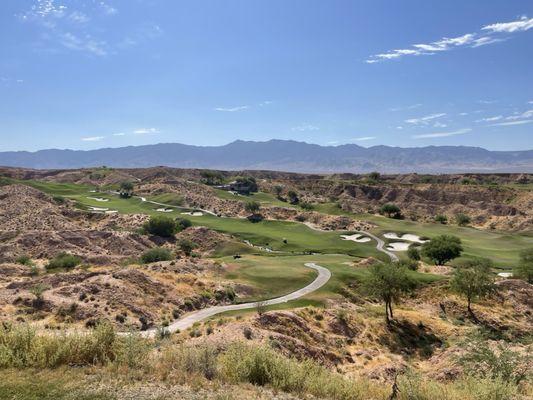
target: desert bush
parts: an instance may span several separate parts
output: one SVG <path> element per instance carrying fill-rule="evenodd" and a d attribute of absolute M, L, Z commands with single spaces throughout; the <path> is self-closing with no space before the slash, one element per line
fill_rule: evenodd
<path fill-rule="evenodd" d="M 49 262 L 46 266 L 47 269 L 71 269 L 75 267 L 81 263 L 81 258 L 77 256 L 68 253 L 62 252 L 55 257 L 51 260 Z"/>
<path fill-rule="evenodd" d="M 471 221 L 471 218 L 468 216 L 462 213 L 459 213 L 455 215 L 455 217 L 456 223 L 460 226 L 464 226 L 468 225 Z"/>
<path fill-rule="evenodd" d="M 178 244 L 179 249 L 186 255 L 189 256 L 191 255 L 193 249 L 197 247 L 195 243 L 188 239 L 181 239 Z"/>
<path fill-rule="evenodd" d="M 315 208 L 313 204 L 306 202 L 300 202 L 300 204 L 299 204 L 301 208 L 307 211 L 310 211 L 314 209 Z"/>
<path fill-rule="evenodd" d="M 515 268 L 514 273 L 516 276 L 525 280 L 529 283 L 533 283 L 533 248 L 523 250 L 520 254 L 520 259 L 518 264 Z"/>
<path fill-rule="evenodd" d="M 172 255 L 170 251 L 164 248 L 157 247 L 146 251 L 141 256 L 141 260 L 144 264 L 161 261 L 168 261 L 172 259 Z"/>
<path fill-rule="evenodd" d="M 169 217 L 165 216 L 152 216 L 143 226 L 144 230 L 149 233 L 153 235 L 164 237 L 173 237 L 177 230 L 177 226 L 176 221 Z"/>
<path fill-rule="evenodd" d="M 22 255 L 18 257 L 17 256 L 16 262 L 19 264 L 27 266 L 32 266 L 33 264 L 33 262 L 30 256 L 26 255 Z"/>
<path fill-rule="evenodd" d="M 434 219 L 436 223 L 437 222 L 442 224 L 446 224 L 448 221 L 448 219 L 446 215 L 444 215 L 438 214 L 440 215 L 436 215 Z"/>
<path fill-rule="evenodd" d="M 496 290 L 494 283 L 494 278 L 491 272 L 492 262 L 487 259 L 476 259 L 466 261 L 456 268 L 450 283 L 453 290 L 467 298 L 467 309 L 474 316 L 471 306 L 471 302 L 477 298 L 484 298 Z"/>
<path fill-rule="evenodd" d="M 371 388 L 366 381 L 349 380 L 341 375 L 331 371 L 311 360 L 300 362 L 285 357 L 268 347 L 251 347 L 241 344 L 233 344 L 219 357 L 221 378 L 232 383 L 249 383 L 260 386 L 269 386 L 275 389 L 300 395 L 306 394 L 322 398 L 328 398 L 340 400 L 352 400 L 373 398 L 371 393 L 376 391 L 377 387 Z"/>
<path fill-rule="evenodd" d="M 419 261 L 421 258 L 419 249 L 417 247 L 410 245 L 407 251 L 407 255 L 410 260 Z"/>
<path fill-rule="evenodd" d="M 188 219 L 179 217 L 175 219 L 177 230 L 177 231 L 181 232 L 181 231 L 186 229 L 192 226 L 192 222 Z"/>
<path fill-rule="evenodd" d="M 298 194 L 294 191 L 292 190 L 290 190 L 287 195 L 289 200 L 289 203 L 294 205 L 299 203 L 299 198 Z"/>
<path fill-rule="evenodd" d="M 260 203 L 259 203 L 255 201 L 248 201 L 250 202 L 246 202 L 245 206 L 244 206 L 246 211 L 253 214 L 259 212 L 260 208 Z"/>
<path fill-rule="evenodd" d="M 481 335 L 477 334 L 466 339 L 461 345 L 466 351 L 457 358 L 457 363 L 462 366 L 465 372 L 470 375 L 493 380 L 499 379 L 506 383 L 511 383 L 518 384 L 528 376 L 533 374 L 528 368 L 533 360 L 531 354 L 524 355 L 516 351 L 511 350 L 508 344 L 498 343 L 491 346 L 487 340 Z"/>

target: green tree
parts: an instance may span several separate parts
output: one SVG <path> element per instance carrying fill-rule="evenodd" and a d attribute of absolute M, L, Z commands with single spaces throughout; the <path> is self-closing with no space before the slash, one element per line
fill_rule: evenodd
<path fill-rule="evenodd" d="M 175 220 L 178 233 L 192 226 L 192 222 L 189 219 L 178 217 Z"/>
<path fill-rule="evenodd" d="M 141 255 L 141 261 L 146 264 L 149 263 L 161 261 L 168 261 L 172 259 L 172 254 L 168 249 L 157 247 L 148 250 Z"/>
<path fill-rule="evenodd" d="M 436 223 L 437 222 L 442 224 L 446 224 L 448 221 L 448 219 L 446 215 L 438 214 L 440 215 L 436 215 L 434 219 Z"/>
<path fill-rule="evenodd" d="M 162 237 L 173 237 L 177 231 L 177 226 L 176 221 L 169 217 L 165 216 L 152 216 L 143 226 L 146 232 L 150 233 L 150 234 Z"/>
<path fill-rule="evenodd" d="M 385 215 L 390 218 L 400 218 L 401 216 L 401 211 L 399 207 L 397 205 L 388 203 L 383 205 L 382 205 L 380 209 L 380 213 Z"/>
<path fill-rule="evenodd" d="M 290 204 L 298 204 L 300 200 L 298 195 L 294 190 L 290 190 L 287 195 L 289 200 Z"/>
<path fill-rule="evenodd" d="M 277 198 L 279 199 L 280 198 L 283 191 L 283 186 L 279 185 L 275 185 L 273 189 L 274 189 L 274 193 L 275 193 Z"/>
<path fill-rule="evenodd" d="M 374 171 L 370 173 L 369 174 L 369 178 L 373 181 L 379 181 L 379 180 L 381 176 L 379 172 L 375 171 Z"/>
<path fill-rule="evenodd" d="M 418 248 L 414 246 L 410 245 L 407 251 L 407 255 L 409 259 L 416 261 L 418 261 L 421 259 L 420 254 L 420 252 Z"/>
<path fill-rule="evenodd" d="M 462 247 L 461 240 L 457 237 L 450 235 L 440 235 L 423 244 L 421 253 L 424 256 L 432 260 L 437 265 L 442 265 L 451 260 L 460 256 L 463 249 Z"/>
<path fill-rule="evenodd" d="M 370 269 L 370 275 L 364 283 L 365 288 L 368 293 L 374 297 L 380 299 L 385 304 L 386 320 L 388 326 L 393 318 L 393 311 L 392 306 L 393 302 L 397 302 L 401 299 L 401 295 L 410 291 L 415 287 L 414 282 L 410 277 L 407 270 L 404 266 L 392 263 L 385 264 L 379 263 L 373 265 Z"/>
<path fill-rule="evenodd" d="M 260 205 L 258 202 L 254 201 L 250 201 L 245 204 L 245 210 L 250 213 L 254 214 L 258 213 L 260 209 Z"/>
<path fill-rule="evenodd" d="M 125 181 L 120 184 L 120 192 L 119 190 L 120 197 L 125 198 L 130 198 L 133 194 L 134 189 L 134 185 L 133 183 L 128 181 Z"/>
<path fill-rule="evenodd" d="M 529 283 L 533 283 L 533 248 L 523 250 L 520 254 L 520 259 L 518 264 L 515 268 L 515 274 L 516 276 L 525 280 Z"/>
<path fill-rule="evenodd" d="M 466 261 L 460 266 L 455 269 L 451 282 L 451 286 L 454 291 L 466 297 L 467 301 L 467 308 L 470 314 L 476 318 L 471 308 L 471 304 L 473 300 L 486 297 L 495 290 L 494 278 L 491 272 L 492 262 L 487 259 L 475 259 Z"/>
<path fill-rule="evenodd" d="M 471 223 L 471 218 L 468 216 L 462 213 L 459 213 L 455 215 L 456 223 L 460 226 L 465 226 Z"/>
<path fill-rule="evenodd" d="M 185 255 L 190 256 L 194 248 L 198 247 L 195 243 L 188 239 L 181 239 L 178 244 L 179 248 Z"/>
<path fill-rule="evenodd" d="M 209 185 L 219 185 L 223 183 L 223 175 L 220 171 L 205 170 L 200 172 L 201 180 L 204 184 Z"/>

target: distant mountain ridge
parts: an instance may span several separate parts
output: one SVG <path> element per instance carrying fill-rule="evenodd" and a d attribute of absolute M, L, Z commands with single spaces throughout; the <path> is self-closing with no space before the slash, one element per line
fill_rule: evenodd
<path fill-rule="evenodd" d="M 22 151 L 14 152 L 0 152 L 0 166 L 45 169 L 66 169 L 102 166 L 130 168 L 139 168 L 155 166 L 162 166 L 186 168 L 205 168 L 227 170 L 274 170 L 278 171 L 323 173 L 338 172 L 362 172 L 377 171 L 389 173 L 408 173 L 412 172 L 427 173 L 482 172 L 533 172 L 533 150 L 513 151 L 490 151 L 479 147 L 457 146 L 433 146 L 414 148 L 391 147 L 382 145 L 367 148 L 352 144 L 333 146 L 323 146 L 289 140 L 272 140 L 261 142 L 238 140 L 223 146 L 199 146 L 171 143 L 90 150 L 64 150 L 54 149 L 31 152 Z"/>

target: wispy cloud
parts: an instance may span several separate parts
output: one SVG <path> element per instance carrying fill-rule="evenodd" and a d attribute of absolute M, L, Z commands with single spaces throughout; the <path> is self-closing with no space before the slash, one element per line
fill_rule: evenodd
<path fill-rule="evenodd" d="M 376 139 L 378 137 L 372 136 L 369 136 L 365 137 L 360 137 L 351 139 L 351 141 L 367 141 Z"/>
<path fill-rule="evenodd" d="M 273 101 L 267 100 L 268 101 L 264 101 L 260 103 L 259 104 L 260 108 L 261 107 L 269 105 L 273 103 Z"/>
<path fill-rule="evenodd" d="M 425 134 L 415 135 L 411 137 L 417 139 L 428 138 L 433 138 L 446 137 L 464 134 L 469 132 L 473 129 L 467 128 L 463 128 L 465 129 L 460 129 L 455 131 L 443 132 L 438 132 Z"/>
<path fill-rule="evenodd" d="M 100 1 L 99 4 L 100 7 L 105 14 L 109 15 L 113 15 L 118 13 L 118 10 L 114 7 L 108 4 L 103 1 Z"/>
<path fill-rule="evenodd" d="M 141 135 L 150 134 L 155 134 L 160 133 L 159 129 L 155 128 L 151 127 L 153 128 L 143 128 L 137 129 L 132 132 L 135 134 Z"/>
<path fill-rule="evenodd" d="M 111 135 L 113 136 L 125 136 L 126 134 L 122 132 L 118 132 L 120 133 L 115 133 Z"/>
<path fill-rule="evenodd" d="M 492 126 L 510 126 L 528 124 L 532 122 L 533 122 L 533 120 L 518 120 L 514 121 L 502 122 L 500 123 L 492 124 Z"/>
<path fill-rule="evenodd" d="M 408 48 L 391 50 L 384 53 L 373 54 L 365 62 L 371 64 L 389 60 L 397 59 L 408 56 L 432 55 L 462 47 L 469 47 L 474 48 L 506 40 L 507 38 L 499 35 L 505 34 L 509 34 L 522 31 L 527 31 L 533 27 L 533 18 L 529 19 L 523 15 L 519 20 L 503 23 L 499 23 L 483 26 L 479 32 L 469 33 L 459 36 L 450 38 L 446 37 L 436 41 L 428 43 L 413 44 Z"/>
<path fill-rule="evenodd" d="M 410 105 L 402 107 L 398 107 L 390 108 L 389 111 L 393 112 L 407 110 L 415 109 L 421 107 L 422 105 L 421 103 L 417 103 L 417 104 Z"/>
<path fill-rule="evenodd" d="M 82 141 L 86 141 L 91 142 L 100 141 L 104 139 L 106 137 L 102 136 L 94 136 L 90 137 L 85 137 L 81 138 Z"/>
<path fill-rule="evenodd" d="M 476 120 L 475 122 L 490 122 L 497 121 L 503 119 L 503 117 L 502 115 L 498 115 L 498 116 L 489 117 Z"/>
<path fill-rule="evenodd" d="M 526 31 L 533 28 L 533 18 L 527 18 L 527 16 L 522 16 L 519 20 L 510 22 L 502 23 L 497 23 L 489 25 L 483 27 L 482 30 L 501 33 L 501 32 L 510 33 L 522 31 Z"/>
<path fill-rule="evenodd" d="M 433 114 L 417 118 L 413 118 L 405 120 L 404 122 L 415 125 L 425 125 L 429 124 L 429 122 L 435 119 L 442 117 L 446 115 L 446 113 L 437 113 Z"/>
<path fill-rule="evenodd" d="M 241 106 L 231 107 L 218 107 L 214 108 L 215 111 L 226 112 L 236 112 L 245 110 L 249 108 L 249 106 L 245 105 Z"/>
<path fill-rule="evenodd" d="M 304 132 L 307 131 L 316 131 L 320 129 L 319 127 L 309 124 L 303 124 L 292 128 L 291 130 L 294 131 Z"/>
<path fill-rule="evenodd" d="M 65 47 L 74 50 L 88 52 L 98 56 L 104 56 L 108 54 L 107 45 L 106 41 L 99 41 L 94 39 L 89 35 L 82 37 L 77 36 L 69 32 L 66 32 L 60 35 L 60 43 Z"/>
<path fill-rule="evenodd" d="M 507 120 L 511 120 L 528 119 L 532 117 L 533 117 L 533 109 L 531 109 L 519 114 L 521 113 L 515 113 L 514 115 L 506 117 L 505 119 Z"/>

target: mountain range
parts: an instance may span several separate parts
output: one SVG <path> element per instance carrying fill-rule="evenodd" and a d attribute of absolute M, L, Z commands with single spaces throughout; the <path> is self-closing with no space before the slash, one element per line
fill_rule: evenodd
<path fill-rule="evenodd" d="M 353 144 L 334 146 L 324 146 L 289 140 L 272 140 L 261 142 L 237 140 L 226 145 L 218 146 L 199 146 L 174 143 L 170 143 L 89 150 L 70 150 L 52 149 L 33 152 L 21 151 L 0 152 L 0 166 L 45 169 L 65 169 L 102 166 L 130 168 L 161 166 L 188 168 L 204 168 L 226 170 L 274 170 L 278 171 L 323 173 L 338 172 L 362 172 L 377 171 L 387 173 L 411 173 L 508 172 L 533 172 L 533 150 L 511 151 L 490 151 L 479 147 L 457 146 L 433 146 L 410 148 L 393 147 L 381 145 L 367 148 Z"/>

